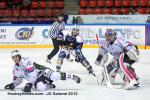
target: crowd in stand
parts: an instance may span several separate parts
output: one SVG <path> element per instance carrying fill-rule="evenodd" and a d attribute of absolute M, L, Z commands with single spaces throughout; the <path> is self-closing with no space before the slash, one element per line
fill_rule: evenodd
<path fill-rule="evenodd" d="M 25 21 L 25 23 L 34 23 L 32 22 L 39 23 L 51 23 L 55 21 L 56 19 L 55 15 L 62 14 L 64 9 L 64 0 L 0 0 L 0 20 L 1 22 L 6 21 L 13 21 L 18 23 L 19 22 Z M 77 3 L 80 7 L 79 11 L 79 16 L 73 18 L 72 23 L 77 24 L 83 24 L 83 20 L 81 16 L 80 15 L 92 15 L 96 14 L 97 15 L 108 14 L 113 15 L 111 14 L 118 15 L 133 15 L 146 14 L 150 14 L 150 8 L 149 10 L 150 4 L 150 0 L 75 0 L 79 3 Z M 67 23 L 68 15 L 65 14 L 64 19 L 65 23 Z"/>

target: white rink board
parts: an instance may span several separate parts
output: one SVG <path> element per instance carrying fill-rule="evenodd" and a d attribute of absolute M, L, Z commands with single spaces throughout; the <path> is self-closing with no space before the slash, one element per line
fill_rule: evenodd
<path fill-rule="evenodd" d="M 49 36 L 48 30 L 50 26 L 48 25 L 43 26 L 33 25 L 29 25 L 25 26 L 21 25 L 23 26 L 2 26 L 0 33 L 1 36 L 0 41 L 0 45 L 50 45 L 52 44 L 51 40 Z M 105 35 L 106 30 L 111 28 L 116 30 L 118 35 L 131 41 L 137 44 L 138 45 L 145 45 L 145 27 L 143 24 L 142 26 L 138 25 L 81 25 L 77 26 L 80 30 L 80 34 L 82 37 L 84 41 L 84 44 L 91 44 L 89 45 L 97 44 L 96 38 L 96 34 L 98 34 L 100 38 L 100 40 L 99 38 L 101 44 L 104 42 L 105 38 L 104 33 Z M 71 30 L 69 29 L 73 26 L 72 25 L 68 25 L 67 27 L 66 25 L 66 30 Z"/>

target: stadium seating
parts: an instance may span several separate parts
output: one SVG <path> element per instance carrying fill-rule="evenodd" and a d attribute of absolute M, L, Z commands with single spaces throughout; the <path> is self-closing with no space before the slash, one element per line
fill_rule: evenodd
<path fill-rule="evenodd" d="M 86 15 L 86 9 L 84 8 L 80 8 L 80 14 L 82 15 Z"/>
<path fill-rule="evenodd" d="M 122 14 L 128 14 L 129 13 L 129 9 L 127 8 L 123 8 L 122 10 Z"/>
<path fill-rule="evenodd" d="M 13 16 L 15 17 L 19 17 L 20 15 L 20 9 L 14 9 L 13 12 Z"/>
<path fill-rule="evenodd" d="M 3 17 L 3 10 L 0 10 L 0 17 Z"/>
<path fill-rule="evenodd" d="M 90 14 L 113 14 L 117 15 L 122 14 L 129 14 L 129 9 L 131 8 L 135 8 L 141 14 L 150 14 L 150 0 L 79 0 L 79 1 L 78 5 L 80 6 L 79 13 L 79 14 L 83 15 Z M 18 18 L 22 18 L 18 20 L 24 20 L 28 18 L 32 19 L 30 20 L 34 19 L 38 20 L 43 19 L 48 17 L 48 18 L 53 16 L 56 14 L 60 14 L 63 12 L 64 6 L 64 0 L 32 0 L 31 6 L 31 10 L 30 8 L 24 8 L 16 9 L 18 8 L 13 9 L 6 6 L 8 6 L 6 2 L 6 0 L 0 0 L 0 17 L 8 20 L 8 17 L 12 18 L 12 20 L 16 20 Z"/>
<path fill-rule="evenodd" d="M 113 10 L 113 14 L 118 15 L 121 13 L 121 9 L 119 8 L 114 8 Z"/>
<path fill-rule="evenodd" d="M 55 2 L 53 1 L 48 1 L 48 8 L 54 8 L 55 6 Z"/>
<path fill-rule="evenodd" d="M 55 9 L 55 14 L 61 14 L 62 13 L 62 9 Z"/>
<path fill-rule="evenodd" d="M 80 0 L 80 7 L 87 7 L 88 5 L 88 1 L 86 0 Z"/>
<path fill-rule="evenodd" d="M 20 13 L 20 17 L 28 17 L 29 12 L 28 11 L 27 9 L 22 9 Z"/>
<path fill-rule="evenodd" d="M 56 1 L 56 7 L 59 8 L 63 8 L 64 6 L 64 2 L 62 1 Z"/>
<path fill-rule="evenodd" d="M 37 16 L 37 10 L 35 9 L 31 9 L 29 12 L 30 19 L 31 18 L 33 18 Z"/>
<path fill-rule="evenodd" d="M 114 4 L 113 0 L 107 0 L 106 2 L 106 6 L 109 7 L 113 7 L 114 5 Z"/>
<path fill-rule="evenodd" d="M 1 2 L 0 3 L 0 9 L 5 9 L 6 7 L 6 3 L 7 2 L 3 1 Z"/>
<path fill-rule="evenodd" d="M 103 13 L 103 8 L 98 8 L 96 9 L 95 10 L 95 14 L 103 14 L 104 12 Z"/>
<path fill-rule="evenodd" d="M 96 7 L 97 5 L 97 0 L 90 0 L 89 3 L 89 7 Z"/>
<path fill-rule="evenodd" d="M 97 5 L 99 7 L 103 7 L 105 4 L 104 0 L 98 0 Z"/>
<path fill-rule="evenodd" d="M 112 14 L 112 8 L 107 8 L 105 9 L 104 10 L 104 14 Z"/>
<path fill-rule="evenodd" d="M 95 14 L 95 9 L 93 8 L 89 8 L 86 10 L 87 14 L 91 15 L 89 14 Z"/>
<path fill-rule="evenodd" d="M 52 9 L 47 9 L 46 13 L 47 17 L 50 17 L 54 15 L 55 11 Z"/>
<path fill-rule="evenodd" d="M 130 0 L 123 0 L 123 6 L 125 7 L 129 7 L 130 5 Z"/>
<path fill-rule="evenodd" d="M 122 5 L 122 0 L 115 0 L 115 7 L 121 7 Z"/>
<path fill-rule="evenodd" d="M 38 12 L 38 16 L 41 17 L 45 17 L 45 12 L 46 14 L 45 9 L 39 9 Z"/>
<path fill-rule="evenodd" d="M 131 5 L 133 7 L 135 7 L 139 5 L 139 0 L 132 0 Z"/>
<path fill-rule="evenodd" d="M 33 1 L 31 5 L 31 6 L 34 10 L 35 7 L 35 9 L 39 7 L 39 5 L 38 1 Z"/>
<path fill-rule="evenodd" d="M 12 10 L 10 9 L 4 10 L 5 11 L 4 14 L 5 12 L 5 17 L 12 17 Z"/>
<path fill-rule="evenodd" d="M 139 8 L 138 11 L 140 14 L 147 14 L 147 12 L 146 8 Z"/>
<path fill-rule="evenodd" d="M 148 0 L 140 0 L 139 6 L 140 5 L 142 7 L 147 7 Z"/>
<path fill-rule="evenodd" d="M 47 5 L 46 1 L 41 1 L 39 4 L 40 8 L 44 9 L 48 6 Z"/>

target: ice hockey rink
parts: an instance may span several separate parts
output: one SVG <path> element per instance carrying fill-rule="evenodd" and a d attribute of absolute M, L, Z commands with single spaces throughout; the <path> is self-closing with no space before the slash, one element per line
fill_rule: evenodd
<path fill-rule="evenodd" d="M 101 86 L 97 84 L 97 78 L 93 77 L 93 76 L 88 74 L 87 70 L 79 63 L 73 62 L 69 62 L 66 60 L 64 60 L 64 63 L 61 70 L 67 73 L 72 73 L 81 77 L 82 81 L 81 84 L 77 84 L 73 81 L 69 80 L 70 81 L 58 81 L 53 83 L 56 84 L 56 88 L 44 92 L 40 95 L 10 95 L 7 93 L 19 93 L 23 92 L 20 89 L 24 87 L 26 81 L 25 81 L 18 87 L 17 87 L 16 91 L 8 91 L 4 90 L 4 86 L 7 84 L 12 82 L 12 74 L 13 62 L 10 56 L 10 52 L 15 49 L 0 49 L 0 80 L 1 78 L 0 85 L 0 100 L 149 100 L 150 98 L 150 50 L 141 50 L 139 63 L 134 64 L 133 68 L 135 68 L 137 73 L 140 78 L 140 86 L 139 88 L 134 90 L 116 89 L 112 89 L 108 88 L 105 86 Z M 33 49 L 29 48 L 31 49 L 18 49 L 22 54 L 22 56 L 28 57 L 33 60 L 40 64 L 46 65 L 48 67 L 54 70 L 55 70 L 57 55 L 54 58 L 51 65 L 45 62 L 46 56 L 51 50 L 52 49 Z M 100 70 L 99 66 L 94 65 L 94 62 L 97 56 L 98 49 L 97 48 L 93 49 L 87 49 L 83 48 L 83 53 L 88 60 L 91 64 L 96 74 L 98 74 Z M 122 82 L 119 76 L 117 76 L 116 82 L 120 83 Z M 58 92 L 63 94 L 67 93 L 67 95 L 55 95 L 52 93 L 58 93 Z M 33 90 L 33 93 L 42 93 L 42 92 L 38 92 Z M 69 95 L 69 92 L 73 93 L 73 95 Z"/>

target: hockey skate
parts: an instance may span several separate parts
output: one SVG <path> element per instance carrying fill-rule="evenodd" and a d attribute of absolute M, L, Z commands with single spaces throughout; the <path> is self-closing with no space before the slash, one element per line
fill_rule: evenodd
<path fill-rule="evenodd" d="M 66 59 L 68 60 L 66 61 L 73 62 L 73 60 L 74 59 L 70 58 L 70 54 L 68 55 L 67 55 Z"/>
<path fill-rule="evenodd" d="M 45 61 L 50 64 L 51 64 L 51 61 L 47 58 Z"/>
<path fill-rule="evenodd" d="M 56 72 L 60 72 L 61 70 L 62 69 L 58 66 L 56 66 Z"/>
<path fill-rule="evenodd" d="M 73 75 L 73 80 L 77 83 L 79 84 L 81 81 L 80 77 L 79 77 L 75 75 Z"/>
<path fill-rule="evenodd" d="M 91 74 L 93 75 L 96 76 L 93 71 L 92 67 L 91 66 L 88 68 L 87 69 L 90 75 Z"/>
<path fill-rule="evenodd" d="M 73 62 L 73 59 L 69 58 L 67 58 L 67 61 L 72 62 Z"/>
<path fill-rule="evenodd" d="M 139 87 L 139 82 L 137 80 L 133 79 L 134 80 L 130 80 L 130 81 L 125 87 L 126 90 L 129 90 L 134 89 Z"/>
<path fill-rule="evenodd" d="M 51 89 L 52 89 L 56 87 L 54 84 L 50 84 L 48 85 L 50 90 Z"/>

